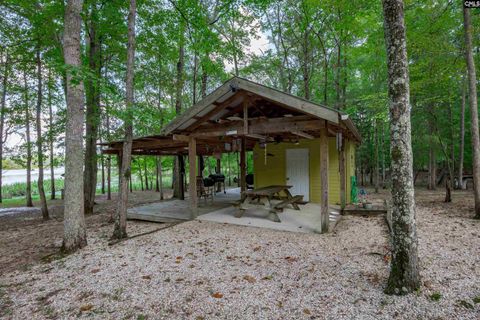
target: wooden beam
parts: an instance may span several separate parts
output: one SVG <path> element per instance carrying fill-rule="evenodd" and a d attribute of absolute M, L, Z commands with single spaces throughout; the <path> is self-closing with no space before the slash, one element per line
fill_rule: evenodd
<path fill-rule="evenodd" d="M 339 153 L 339 162 L 340 184 L 340 196 L 341 210 L 345 209 L 346 205 L 346 171 L 345 150 L 345 140 L 342 135 L 340 148 Z"/>
<path fill-rule="evenodd" d="M 244 136 L 247 136 L 245 137 L 256 139 L 262 140 L 266 140 L 267 138 L 268 137 L 258 134 L 248 134 Z"/>
<path fill-rule="evenodd" d="M 239 176 L 240 182 L 241 192 L 242 196 L 243 194 L 246 190 L 246 141 L 245 137 L 242 137 L 241 140 L 240 161 L 240 178 Z"/>
<path fill-rule="evenodd" d="M 249 102 L 247 98 L 245 98 L 243 102 L 243 130 L 244 134 L 248 134 L 248 112 Z"/>
<path fill-rule="evenodd" d="M 305 138 L 310 139 L 314 139 L 315 137 L 305 132 L 301 131 L 292 131 L 292 134 Z"/>
<path fill-rule="evenodd" d="M 197 154 L 196 149 L 196 138 L 190 137 L 188 150 L 189 162 L 189 192 L 191 216 L 192 220 L 196 218 L 198 214 L 198 201 L 197 194 L 196 175 L 197 177 L 196 170 L 196 158 Z"/>
<path fill-rule="evenodd" d="M 328 135 L 328 131 L 326 123 L 325 125 L 320 131 L 320 158 L 321 192 L 321 210 L 320 214 L 321 218 L 321 227 L 320 232 L 324 233 L 328 232 L 329 228 L 329 203 L 328 205 L 329 197 L 328 189 L 329 187 L 328 175 L 329 169 L 329 156 Z"/>
<path fill-rule="evenodd" d="M 251 134 L 261 134 L 277 133 L 299 131 L 317 131 L 325 125 L 325 121 L 321 120 L 312 120 L 311 118 L 303 116 L 299 116 L 295 117 L 289 117 L 287 118 L 283 117 L 267 119 L 262 118 L 256 119 L 252 119 L 248 121 L 248 133 L 243 133 L 244 123 L 231 123 L 219 125 L 207 126 L 202 127 L 198 132 L 192 133 L 192 136 L 199 138 L 206 137 Z"/>
<path fill-rule="evenodd" d="M 178 141 L 189 142 L 189 137 L 185 135 L 175 134 L 174 134 L 172 139 L 175 141 Z"/>

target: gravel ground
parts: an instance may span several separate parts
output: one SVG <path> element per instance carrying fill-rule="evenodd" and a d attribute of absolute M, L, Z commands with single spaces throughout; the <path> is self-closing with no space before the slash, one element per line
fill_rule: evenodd
<path fill-rule="evenodd" d="M 347 216 L 342 219 L 333 233 L 325 235 L 305 234 L 197 221 L 187 222 L 150 234 L 109 246 L 102 234 L 110 232 L 110 226 L 103 226 L 89 237 L 89 246 L 78 253 L 24 270 L 16 270 L 0 276 L 0 315 L 7 319 L 55 318 L 136 319 L 430 319 L 478 319 L 480 315 L 480 222 L 471 219 L 473 203 L 471 193 L 454 193 L 454 204 L 442 204 L 442 192 L 430 193 L 417 191 L 419 199 L 417 208 L 420 250 L 419 254 L 423 284 L 419 292 L 401 297 L 388 296 L 381 293 L 388 277 L 389 263 L 387 229 L 382 217 L 369 217 Z M 130 234 L 152 230 L 151 225 L 130 224 Z"/>

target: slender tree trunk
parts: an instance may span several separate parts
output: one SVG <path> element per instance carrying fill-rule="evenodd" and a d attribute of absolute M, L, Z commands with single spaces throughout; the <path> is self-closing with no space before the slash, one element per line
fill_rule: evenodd
<path fill-rule="evenodd" d="M 91 75 L 87 83 L 86 99 L 87 103 L 86 108 L 86 145 L 84 171 L 85 214 L 92 214 L 95 200 L 98 165 L 97 146 L 96 146 L 98 134 L 99 121 L 100 117 L 99 99 L 100 95 L 98 81 L 101 75 L 100 54 L 101 46 L 99 42 L 97 31 L 97 15 L 96 2 L 94 1 L 91 5 L 90 21 L 89 26 L 89 49 L 88 54 L 89 68 L 95 79 Z"/>
<path fill-rule="evenodd" d="M 145 180 L 145 189 L 148 190 L 149 190 L 148 172 L 147 165 L 147 160 L 145 156 L 143 160 L 144 164 Z"/>
<path fill-rule="evenodd" d="M 120 179 L 121 181 L 121 187 L 119 191 L 119 202 L 118 210 L 115 221 L 115 226 L 113 234 L 113 238 L 118 239 L 127 238 L 126 221 L 128 201 L 128 180 L 131 175 L 131 155 L 133 132 L 132 115 L 134 100 L 134 69 L 135 47 L 135 29 L 136 7 L 136 0 L 130 0 L 130 5 L 128 19 L 128 33 L 127 56 L 126 95 L 127 117 L 125 123 L 125 140 L 123 144 L 122 157 L 122 163 Z"/>
<path fill-rule="evenodd" d="M 24 88 L 25 110 L 26 136 L 26 153 L 27 151 L 26 160 L 26 176 L 27 174 L 26 181 L 26 207 L 33 207 L 32 197 L 31 180 L 31 169 L 32 157 L 30 131 L 30 117 L 29 98 L 27 78 L 27 71 L 24 71 L 23 77 L 24 83 Z"/>
<path fill-rule="evenodd" d="M 159 184 L 159 158 L 158 156 L 156 157 L 155 158 L 155 191 L 158 192 L 160 191 Z"/>
<path fill-rule="evenodd" d="M 420 277 L 418 267 L 418 256 L 413 179 L 410 112 L 409 82 L 403 0 L 383 0 L 384 24 L 387 51 L 388 81 L 388 89 L 390 100 L 391 138 L 392 184 L 392 257 L 390 274 L 385 292 L 391 294 L 405 294 L 420 288 Z"/>
<path fill-rule="evenodd" d="M 52 98 L 51 88 L 52 84 L 51 77 L 49 70 L 48 79 L 48 100 L 49 122 L 49 132 L 48 130 L 49 147 L 50 169 L 51 189 L 50 194 L 51 192 L 51 198 L 53 201 L 56 197 L 55 178 L 54 169 L 55 165 L 54 156 L 54 134 L 53 121 Z"/>
<path fill-rule="evenodd" d="M 111 155 L 108 155 L 107 160 L 107 200 L 111 200 Z"/>
<path fill-rule="evenodd" d="M 197 90 L 197 82 L 198 64 L 198 55 L 196 51 L 195 52 L 194 57 L 193 76 L 193 81 L 192 96 L 192 100 L 193 104 L 196 104 Z"/>
<path fill-rule="evenodd" d="M 37 182 L 38 184 L 38 192 L 40 197 L 42 216 L 44 220 L 48 220 L 49 218 L 48 208 L 44 188 L 44 176 L 43 153 L 43 145 L 41 117 L 42 109 L 43 92 L 42 69 L 40 49 L 39 43 L 36 50 L 37 78 L 37 93 L 36 116 L 36 129 L 37 137 L 36 141 L 37 149 L 38 169 L 39 173 Z"/>
<path fill-rule="evenodd" d="M 184 24 L 183 18 L 181 18 L 179 34 L 180 41 L 179 46 L 179 56 L 177 64 L 176 87 L 175 103 L 175 107 L 176 115 L 180 114 L 182 110 L 182 94 L 184 83 L 184 44 L 185 22 Z M 173 197 L 178 199 L 182 198 L 181 191 L 181 182 L 180 173 L 178 157 L 175 157 L 174 167 L 173 174 L 174 174 L 173 181 Z"/>
<path fill-rule="evenodd" d="M 477 87 L 476 89 L 476 72 L 472 49 L 472 38 L 473 28 L 471 24 L 470 12 L 468 8 L 463 8 L 464 18 L 465 39 L 466 49 L 465 47 L 466 55 L 468 73 L 469 93 L 469 101 L 471 121 L 471 129 L 472 141 L 473 157 L 472 162 L 474 186 L 475 212 L 475 218 L 480 220 L 480 142 L 478 118 Z"/>
<path fill-rule="evenodd" d="M 111 155 L 109 154 L 107 158 L 107 200 L 111 200 Z M 110 132 L 110 118 L 108 104 L 107 105 L 105 109 L 106 121 L 106 127 L 107 141 L 109 142 L 111 141 Z M 112 223 L 113 221 L 113 215 L 112 217 Z"/>
<path fill-rule="evenodd" d="M 101 167 L 101 193 L 104 194 L 106 193 L 105 184 L 105 160 L 103 154 L 100 155 Z"/>
<path fill-rule="evenodd" d="M 203 70 L 202 74 L 201 91 L 201 95 L 202 99 L 206 97 L 207 87 L 208 75 L 205 70 L 204 72 Z"/>
<path fill-rule="evenodd" d="M 465 117 L 466 95 L 466 79 L 463 80 L 462 89 L 461 114 L 460 117 L 460 145 L 459 150 L 458 173 L 458 189 L 465 189 L 463 182 L 463 169 L 464 155 L 465 133 Z"/>
<path fill-rule="evenodd" d="M 379 175 L 379 147 L 378 120 L 376 120 L 375 125 L 375 193 L 378 193 L 379 191 L 380 178 Z"/>
<path fill-rule="evenodd" d="M 382 153 L 381 151 L 382 157 L 382 189 L 385 189 L 386 187 L 386 179 L 385 160 L 385 149 L 384 128 L 384 124 L 382 120 L 381 131 L 381 147 Z"/>
<path fill-rule="evenodd" d="M 4 130 L 5 116 L 6 104 L 7 88 L 9 73 L 8 75 L 9 69 L 9 56 L 7 52 L 5 57 L 3 77 L 2 80 L 2 89 L 0 109 L 0 204 L 3 199 L 2 191 L 3 185 L 2 177 L 3 171 L 3 148 L 5 136 L 4 135 Z"/>
<path fill-rule="evenodd" d="M 429 131 L 430 129 L 429 136 L 429 178 L 428 189 L 432 190 L 436 190 L 436 181 L 437 177 L 436 175 L 437 171 L 436 160 L 436 154 L 435 143 L 433 138 L 434 134 L 434 128 L 435 126 L 433 117 L 434 111 L 434 109 L 432 105 L 430 111 L 432 114 L 428 120 L 429 122 Z"/>
<path fill-rule="evenodd" d="M 160 200 L 164 200 L 163 183 L 162 163 L 162 160 L 160 156 L 158 156 L 158 170 L 159 180 L 159 184 Z"/>
<path fill-rule="evenodd" d="M 66 89 L 67 95 L 67 119 L 65 141 L 66 146 L 65 161 L 65 188 L 64 231 L 62 250 L 68 252 L 72 252 L 87 245 L 86 231 L 84 213 L 83 172 L 83 126 L 84 120 L 83 105 L 84 93 L 83 82 L 72 74 L 71 69 L 67 69 Z M 82 19 L 81 16 L 83 0 L 68 0 L 67 6 L 65 12 L 64 27 L 64 54 L 65 64 L 77 70 L 81 67 L 80 40 Z"/>
<path fill-rule="evenodd" d="M 140 180 L 141 186 L 141 191 L 144 191 L 144 183 L 141 165 L 139 162 L 138 165 L 139 163 L 138 168 L 138 176 Z"/>

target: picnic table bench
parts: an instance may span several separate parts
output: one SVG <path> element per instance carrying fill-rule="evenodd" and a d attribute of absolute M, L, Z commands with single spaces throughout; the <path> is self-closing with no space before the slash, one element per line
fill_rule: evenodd
<path fill-rule="evenodd" d="M 233 204 L 240 210 L 234 216 L 238 218 L 242 217 L 247 208 L 245 204 L 263 205 L 268 209 L 269 213 L 268 218 L 276 222 L 281 222 L 278 216 L 277 212 L 281 212 L 285 208 L 290 205 L 296 210 L 300 210 L 298 204 L 303 203 L 303 196 L 301 195 L 292 196 L 289 190 L 292 186 L 286 185 L 272 185 L 243 192 L 240 200 Z M 281 199 L 281 202 L 274 204 L 271 201 L 275 199 Z M 285 196 L 281 196 L 283 192 Z"/>

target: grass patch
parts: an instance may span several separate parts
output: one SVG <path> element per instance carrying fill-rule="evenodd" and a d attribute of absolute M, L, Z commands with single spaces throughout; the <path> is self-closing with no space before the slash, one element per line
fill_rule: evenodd
<path fill-rule="evenodd" d="M 441 293 L 437 292 L 435 292 L 430 295 L 430 300 L 435 301 L 439 301 L 442 297 Z"/>

